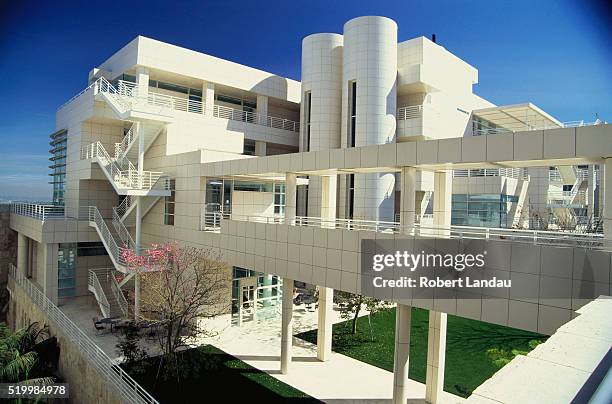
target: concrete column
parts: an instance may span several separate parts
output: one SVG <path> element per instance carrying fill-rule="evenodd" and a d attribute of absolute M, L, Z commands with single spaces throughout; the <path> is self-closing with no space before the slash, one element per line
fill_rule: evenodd
<path fill-rule="evenodd" d="M 266 156 L 267 151 L 266 142 L 262 141 L 255 141 L 255 156 Z"/>
<path fill-rule="evenodd" d="M 607 158 L 601 166 L 599 171 L 602 175 L 601 181 L 603 194 L 603 209 L 599 208 L 603 213 L 603 228 L 605 238 L 612 238 L 612 158 Z"/>
<path fill-rule="evenodd" d="M 17 256 L 17 266 L 18 270 L 24 274 L 27 274 L 28 256 L 28 239 L 23 233 L 18 233 Z"/>
<path fill-rule="evenodd" d="M 215 92 L 215 87 L 214 83 L 206 82 L 203 85 L 202 90 L 203 100 L 202 100 L 205 105 L 205 115 L 209 116 L 213 116 Z"/>
<path fill-rule="evenodd" d="M 446 344 L 447 314 L 431 310 L 430 309 L 429 314 L 427 363 L 426 376 L 426 402 L 434 404 L 440 401 L 444 385 L 445 356 Z"/>
<path fill-rule="evenodd" d="M 325 287 L 318 286 L 318 318 L 317 341 L 317 358 L 322 361 L 326 361 L 330 359 L 332 348 L 332 327 L 333 297 L 334 289 Z"/>
<path fill-rule="evenodd" d="M 433 216 L 434 226 L 443 229 L 450 229 L 451 221 L 452 182 L 452 171 L 446 170 L 447 171 L 435 172 L 434 175 L 434 203 Z M 440 236 L 449 234 L 447 230 L 443 230 L 438 232 Z"/>
<path fill-rule="evenodd" d="M 337 194 L 337 175 L 333 175 L 331 176 L 321 176 L 321 218 L 330 222 L 329 223 L 330 227 L 336 227 L 332 225 L 336 218 Z"/>
<path fill-rule="evenodd" d="M 137 166 L 139 174 L 142 174 L 144 167 L 145 142 L 144 126 L 142 122 L 137 122 L 137 131 L 139 139 L 138 148 L 138 166 Z"/>
<path fill-rule="evenodd" d="M 262 95 L 257 95 L 257 112 L 260 116 L 261 117 L 267 117 L 268 115 L 268 96 Z"/>
<path fill-rule="evenodd" d="M 281 374 L 287 374 L 289 370 L 292 358 L 293 306 L 293 291 L 294 279 L 283 278 L 282 314 L 281 343 Z"/>
<path fill-rule="evenodd" d="M 138 90 L 138 97 L 142 98 L 146 98 L 148 96 L 149 84 L 149 70 L 145 67 L 140 66 L 136 68 L 136 83 Z"/>
<path fill-rule="evenodd" d="M 285 220 L 286 224 L 292 224 L 292 222 L 295 218 L 296 214 L 296 204 L 297 182 L 297 177 L 295 173 L 286 173 L 285 188 L 286 205 L 285 206 Z"/>
<path fill-rule="evenodd" d="M 402 167 L 400 183 L 400 217 L 401 233 L 409 234 L 413 231 L 415 220 L 415 215 L 416 173 L 416 169 L 413 167 Z"/>
<path fill-rule="evenodd" d="M 595 215 L 594 207 L 595 203 L 595 172 L 594 165 L 590 164 L 588 167 L 587 190 L 586 200 L 587 206 L 587 220 L 591 223 Z"/>
<path fill-rule="evenodd" d="M 409 368 L 410 339 L 411 317 L 411 306 L 398 304 L 396 308 L 395 342 L 394 357 L 394 367 L 393 376 L 394 380 L 393 397 L 393 404 L 406 404 L 408 397 L 408 393 L 407 389 Z"/>

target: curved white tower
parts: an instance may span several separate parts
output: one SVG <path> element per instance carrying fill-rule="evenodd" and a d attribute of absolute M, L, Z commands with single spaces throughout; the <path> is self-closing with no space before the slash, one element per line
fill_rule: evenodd
<path fill-rule="evenodd" d="M 357 147 L 395 142 L 397 90 L 397 23 L 386 17 L 367 16 L 353 19 L 344 24 L 343 77 L 342 88 L 342 120 L 341 141 L 342 147 Z M 358 174 L 347 176 L 343 203 L 346 217 L 358 219 L 394 221 L 394 198 L 395 178 L 393 174 L 387 174 Z"/>
<path fill-rule="evenodd" d="M 342 136 L 343 147 L 363 146 L 393 142 L 395 138 L 397 93 L 396 89 L 397 67 L 397 24 L 387 17 L 364 16 L 350 20 L 344 26 L 343 84 L 342 91 Z M 353 126 L 351 118 L 352 114 L 356 118 Z M 354 144 L 352 141 L 354 129 Z"/>
<path fill-rule="evenodd" d="M 302 124 L 300 132 L 300 151 L 313 151 L 337 148 L 341 147 L 340 137 L 341 125 L 342 87 L 342 69 L 343 39 L 342 35 L 331 33 L 319 33 L 305 37 L 302 42 L 302 85 L 301 120 Z M 311 176 L 309 180 L 308 193 L 308 215 L 321 216 L 322 186 L 322 178 L 317 176 Z M 336 189 L 335 178 L 331 188 Z M 335 209 L 333 214 L 335 218 Z"/>
<path fill-rule="evenodd" d="M 302 87 L 301 120 L 302 124 L 300 148 L 301 151 L 313 151 L 336 148 L 340 147 L 341 112 L 342 100 L 342 69 L 343 39 L 342 35 L 331 33 L 321 33 L 306 36 L 302 42 L 302 75 L 301 79 Z"/>

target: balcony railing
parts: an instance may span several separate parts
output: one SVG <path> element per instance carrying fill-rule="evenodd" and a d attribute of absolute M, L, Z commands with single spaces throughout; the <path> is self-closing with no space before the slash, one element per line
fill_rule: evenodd
<path fill-rule="evenodd" d="M 423 105 L 416 105 L 414 106 L 409 106 L 398 108 L 396 116 L 397 120 L 403 120 L 421 118 L 423 115 Z"/>
<path fill-rule="evenodd" d="M 9 263 L 9 279 L 22 288 L 39 310 L 43 312 L 47 320 L 53 323 L 61 333 L 65 335 L 68 341 L 76 347 L 85 361 L 94 368 L 106 382 L 119 396 L 123 402 L 132 403 L 157 404 L 158 402 L 127 373 L 118 365 L 89 337 L 41 291 L 13 265 Z"/>
<path fill-rule="evenodd" d="M 264 115 L 254 112 L 240 110 L 220 105 L 213 105 L 213 116 L 226 119 L 256 124 L 273 128 L 281 129 L 295 132 L 299 132 L 299 122 L 298 122 L 283 118 Z"/>
<path fill-rule="evenodd" d="M 16 202 L 11 205 L 11 212 L 18 215 L 34 218 L 39 220 L 60 219 L 65 219 L 65 210 L 64 206 L 55 205 L 39 204 L 24 202 Z"/>

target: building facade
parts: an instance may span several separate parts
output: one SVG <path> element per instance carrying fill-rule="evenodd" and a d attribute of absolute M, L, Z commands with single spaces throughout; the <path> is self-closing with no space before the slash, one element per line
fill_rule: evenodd
<path fill-rule="evenodd" d="M 17 267 L 57 305 L 73 297 L 94 294 L 103 315 L 129 316 L 138 301 L 127 301 L 121 291 L 139 287 L 120 252 L 154 243 L 171 241 L 219 250 L 232 274 L 232 321 L 236 324 L 282 312 L 283 322 L 282 371 L 287 373 L 291 360 L 291 307 L 294 281 L 319 287 L 320 359 L 325 361 L 331 350 L 331 327 L 327 327 L 334 289 L 363 294 L 358 272 L 361 239 L 367 238 L 449 238 L 462 249 L 466 232 L 498 248 L 500 272 L 523 268 L 516 262 L 537 266 L 537 276 L 546 277 L 551 258 L 565 253 L 570 281 L 587 282 L 581 276 L 572 278 L 573 269 L 600 256 L 610 274 L 610 258 L 607 248 L 580 250 L 581 236 L 564 248 L 537 238 L 534 232 L 496 233 L 495 228 L 555 230 L 601 217 L 596 227 L 606 233 L 593 236 L 604 246 L 610 235 L 612 212 L 602 188 L 612 179 L 610 125 L 563 124 L 531 103 L 498 107 L 474 93 L 478 70 L 436 43 L 421 37 L 398 43 L 396 23 L 388 18 L 367 16 L 347 21 L 342 33 L 313 34 L 302 40 L 302 82 L 140 36 L 91 71 L 86 88 L 58 109 L 55 132 L 51 135 L 54 191 L 53 206 L 15 204 L 10 226 L 19 233 Z M 508 296 L 494 304 L 483 300 L 477 311 L 456 296 L 449 307 L 439 298 L 398 302 L 398 325 L 406 325 L 410 305 L 430 309 L 430 322 L 445 325 L 447 313 L 550 334 L 573 316 L 572 312 L 590 299 L 580 287 L 563 304 L 526 303 Z M 405 403 L 408 352 L 400 339 L 396 345 L 395 401 Z M 428 401 L 435 402 L 443 381 L 443 363 L 432 355 L 428 360 Z M 597 289 L 609 294 L 610 278 L 597 280 Z M 127 274 L 121 283 L 103 273 Z M 520 241 L 526 236 L 536 246 L 527 250 Z M 429 343 L 443 344 L 440 335 Z"/>

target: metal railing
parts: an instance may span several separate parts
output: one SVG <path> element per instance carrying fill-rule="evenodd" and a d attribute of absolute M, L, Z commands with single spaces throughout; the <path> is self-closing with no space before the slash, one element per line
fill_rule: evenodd
<path fill-rule="evenodd" d="M 9 263 L 9 276 L 15 284 L 22 288 L 36 306 L 44 313 L 48 320 L 56 325 L 58 330 L 78 349 L 84 359 L 93 366 L 112 389 L 116 391 L 122 400 L 127 403 L 159 404 L 157 400 L 152 396 L 118 365 L 89 337 L 40 290 L 13 265 Z"/>
<path fill-rule="evenodd" d="M 104 317 L 110 317 L 111 314 L 110 305 L 102 287 L 99 281 L 97 274 L 94 270 L 89 270 L 88 283 L 89 289 L 94 295 L 100 307 L 101 312 Z"/>
<path fill-rule="evenodd" d="M 476 177 L 505 177 L 517 179 L 525 179 L 525 174 L 521 168 L 496 168 L 492 169 L 488 168 L 483 169 L 465 169 L 453 170 L 453 177 L 457 178 Z"/>
<path fill-rule="evenodd" d="M 112 234 L 100 212 L 96 206 L 86 206 L 80 207 L 79 218 L 82 220 L 87 220 L 95 225 L 99 235 L 104 244 L 109 255 L 115 264 L 120 266 L 116 269 L 125 271 L 127 264 L 123 256 L 123 251 L 130 248 L 124 245 L 120 247 Z"/>
<path fill-rule="evenodd" d="M 548 204 L 572 204 L 577 199 L 584 201 L 586 198 L 586 192 L 583 190 L 573 190 L 568 191 L 556 190 L 548 190 Z"/>
<path fill-rule="evenodd" d="M 129 317 L 129 306 L 127 301 L 114 275 L 113 276 L 111 272 L 111 289 L 114 296 L 119 305 L 119 307 L 122 313 L 122 316 L 126 318 Z"/>
<path fill-rule="evenodd" d="M 113 208 L 113 217 L 112 222 L 114 227 L 122 242 L 125 247 L 131 249 L 135 248 L 135 244 L 129 232 L 122 221 L 115 206 Z"/>
<path fill-rule="evenodd" d="M 11 212 L 18 215 L 25 216 L 41 220 L 58 219 L 65 219 L 65 207 L 57 205 L 46 205 L 24 202 L 16 202 L 11 204 Z"/>
<path fill-rule="evenodd" d="M 414 230 L 414 236 L 442 236 L 450 238 L 461 238 L 495 240 L 519 242 L 540 245 L 552 246 L 581 247 L 593 249 L 612 250 L 612 239 L 605 239 L 601 233 L 577 233 L 543 230 L 528 230 L 459 226 L 449 226 L 445 227 L 441 226 L 429 225 L 425 226 L 416 224 Z"/>
<path fill-rule="evenodd" d="M 149 94 L 161 95 L 169 98 L 173 100 L 173 109 L 180 111 L 194 113 L 203 114 L 205 110 L 205 103 L 196 100 L 192 100 L 187 98 L 182 98 L 174 96 L 163 94 L 149 90 Z"/>
<path fill-rule="evenodd" d="M 142 190 L 148 190 L 153 188 L 163 176 L 163 172 L 147 171 L 140 171 L 134 168 L 130 168 L 126 170 L 122 170 L 118 163 L 110 156 L 100 141 L 84 146 L 81 150 L 81 159 L 86 160 L 97 159 L 101 166 L 113 180 L 117 187 Z M 162 188 L 167 190 L 170 188 Z"/>
<path fill-rule="evenodd" d="M 411 119 L 422 118 L 423 114 L 423 105 L 416 105 L 414 106 L 408 106 L 402 107 L 397 109 L 396 120 L 406 120 Z"/>
<path fill-rule="evenodd" d="M 561 123 L 561 126 L 547 122 L 543 123 L 540 121 L 533 123 L 526 122 L 524 128 L 522 128 L 513 130 L 501 127 L 475 129 L 471 132 L 476 136 L 502 134 L 513 133 L 523 131 L 530 131 L 562 128 L 579 127 L 606 124 L 607 122 L 601 120 L 592 122 L 576 121 L 565 122 Z"/>
<path fill-rule="evenodd" d="M 554 182 L 562 182 L 563 180 L 563 178 L 558 168 L 553 169 L 555 170 L 549 170 L 549 181 Z"/>
<path fill-rule="evenodd" d="M 431 224 L 415 224 L 413 229 L 404 229 L 404 233 L 416 236 L 431 237 L 470 238 L 514 241 L 545 245 L 562 246 L 573 246 L 596 249 L 612 250 L 612 240 L 604 238 L 601 233 L 575 233 L 567 231 L 532 230 L 493 228 L 462 226 L 439 226 Z M 402 233 L 401 222 L 375 221 L 355 219 L 328 219 L 317 217 L 308 217 L 298 216 L 288 222 L 281 216 L 256 216 L 229 214 L 225 215 L 220 212 L 205 212 L 202 217 L 209 226 L 202 229 L 206 231 L 219 231 L 221 220 L 231 220 L 273 224 L 281 224 L 361 231 L 369 231 L 385 233 Z"/>
<path fill-rule="evenodd" d="M 264 115 L 254 112 L 240 110 L 220 105 L 213 105 L 213 116 L 215 117 L 244 122 L 256 124 L 273 128 L 281 129 L 295 132 L 299 132 L 299 122 L 283 118 Z"/>

